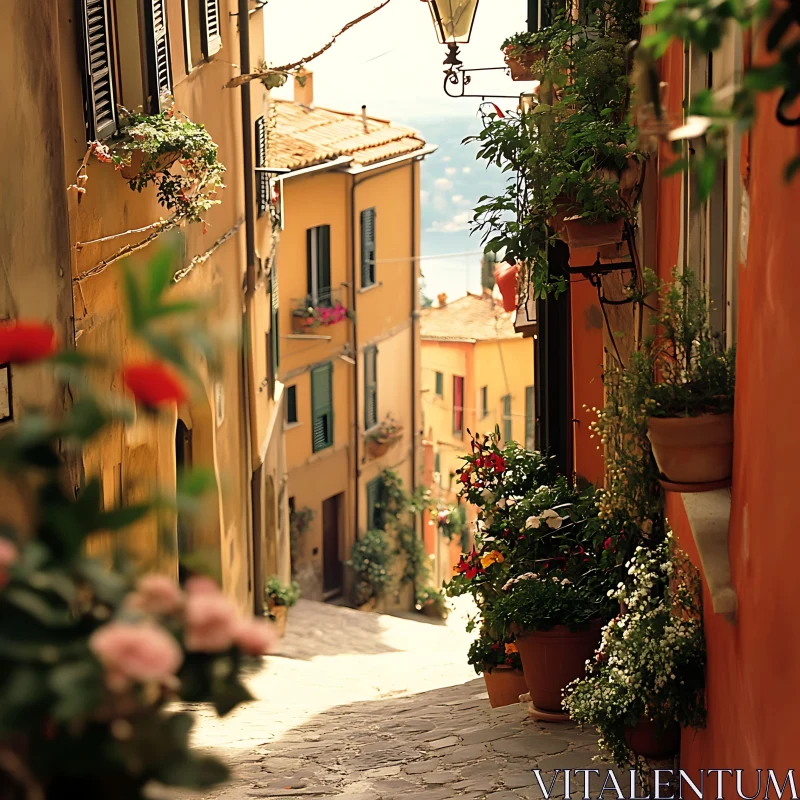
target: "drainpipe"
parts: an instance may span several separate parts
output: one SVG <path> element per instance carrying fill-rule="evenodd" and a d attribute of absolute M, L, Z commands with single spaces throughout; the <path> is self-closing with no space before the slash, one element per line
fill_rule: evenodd
<path fill-rule="evenodd" d="M 241 114 L 243 157 L 243 177 L 245 209 L 246 269 L 244 320 L 245 342 L 251 337 L 252 316 L 251 311 L 255 291 L 256 261 L 255 232 L 254 164 L 253 157 L 251 96 L 249 82 L 241 86 Z M 255 524 L 254 497 L 258 488 L 254 485 L 252 435 L 251 395 L 254 382 L 252 359 L 247 356 L 250 346 L 241 349 L 245 428 L 246 473 L 250 490 L 246 503 L 246 522 L 252 549 L 254 612 L 263 614 L 263 598 L 259 583 L 260 569 L 256 570 L 256 565 L 260 565 L 260 545 Z M 251 71 L 250 56 L 249 0 L 238 0 L 239 39 L 240 53 L 239 60 L 241 73 L 246 74 Z"/>
<path fill-rule="evenodd" d="M 413 159 L 410 163 L 411 173 L 411 245 L 410 249 L 411 257 L 411 422 L 412 442 L 411 465 L 411 492 L 415 490 L 417 483 L 417 421 L 416 417 L 417 381 L 417 365 L 416 336 L 418 324 L 418 318 L 417 303 L 419 291 L 416 266 L 420 262 L 416 261 L 416 222 L 417 200 L 416 167 L 417 159 Z"/>

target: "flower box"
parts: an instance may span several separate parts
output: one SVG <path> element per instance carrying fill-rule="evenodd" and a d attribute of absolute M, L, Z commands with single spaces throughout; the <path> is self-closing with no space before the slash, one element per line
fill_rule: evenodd
<path fill-rule="evenodd" d="M 297 334 L 309 334 L 321 324 L 313 316 L 309 316 L 301 312 L 296 312 L 292 314 L 292 331 Z"/>
<path fill-rule="evenodd" d="M 313 329 L 319 326 L 326 327 L 337 324 L 347 318 L 348 312 L 345 306 L 338 301 L 332 305 L 307 305 L 303 303 L 302 307 L 296 308 L 292 313 L 292 329 L 295 334 L 307 334 Z"/>
<path fill-rule="evenodd" d="M 622 241 L 624 218 L 620 217 L 609 222 L 590 222 L 579 216 L 574 216 L 564 220 L 564 232 L 570 248 L 597 247 L 616 244 Z"/>
<path fill-rule="evenodd" d="M 544 61 L 548 55 L 548 50 L 544 48 L 527 48 L 514 47 L 506 49 L 505 61 L 511 73 L 512 81 L 527 81 L 542 80 L 544 71 L 535 69 L 534 65 L 538 62 Z"/>

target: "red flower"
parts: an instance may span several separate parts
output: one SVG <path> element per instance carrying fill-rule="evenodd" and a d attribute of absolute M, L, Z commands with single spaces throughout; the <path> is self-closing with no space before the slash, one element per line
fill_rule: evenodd
<path fill-rule="evenodd" d="M 124 382 L 137 401 L 150 409 L 172 404 L 179 404 L 185 402 L 188 396 L 183 384 L 171 368 L 162 363 L 153 361 L 131 364 L 124 367 L 122 374 Z"/>
<path fill-rule="evenodd" d="M 506 115 L 504 113 L 499 107 L 499 106 L 494 103 L 491 103 L 496 113 L 499 118 L 505 118 Z"/>
<path fill-rule="evenodd" d="M 5 363 L 25 364 L 48 358 L 57 351 L 58 343 L 56 334 L 52 326 L 46 323 L 34 321 L 11 320 L 0 323 L 0 364 Z"/>
<path fill-rule="evenodd" d="M 603 546 L 604 550 L 608 550 L 612 545 L 613 544 L 612 539 L 611 537 L 608 537 L 604 542 Z"/>

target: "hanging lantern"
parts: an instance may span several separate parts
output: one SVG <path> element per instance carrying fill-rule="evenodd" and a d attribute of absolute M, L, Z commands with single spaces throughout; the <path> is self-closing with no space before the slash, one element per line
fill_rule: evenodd
<path fill-rule="evenodd" d="M 474 22 L 479 0 L 427 0 L 432 16 L 438 39 L 440 43 L 450 45 L 464 44 L 469 42 Z"/>

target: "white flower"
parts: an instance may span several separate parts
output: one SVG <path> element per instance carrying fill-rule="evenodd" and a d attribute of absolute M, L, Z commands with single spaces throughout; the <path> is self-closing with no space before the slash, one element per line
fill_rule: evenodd
<path fill-rule="evenodd" d="M 513 497 L 509 497 L 507 502 L 509 507 L 510 507 L 516 504 L 517 500 Z"/>
<path fill-rule="evenodd" d="M 536 516 L 531 516 L 526 520 L 525 527 L 527 529 L 536 529 L 540 528 L 541 524 L 541 520 Z"/>
<path fill-rule="evenodd" d="M 541 516 L 549 527 L 554 530 L 558 529 L 561 527 L 564 518 L 552 509 L 544 511 Z"/>

